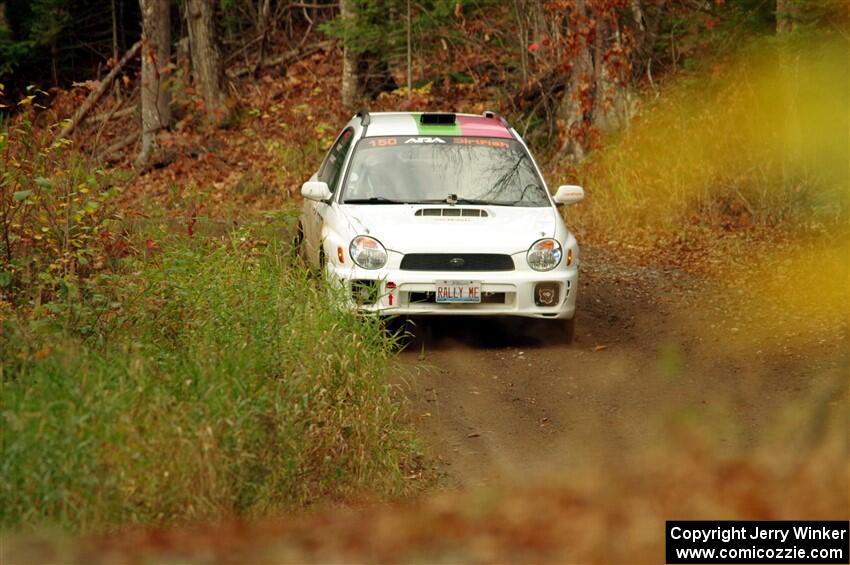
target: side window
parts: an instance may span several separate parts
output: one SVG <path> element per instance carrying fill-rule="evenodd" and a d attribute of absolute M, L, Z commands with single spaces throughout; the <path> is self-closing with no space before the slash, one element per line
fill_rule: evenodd
<path fill-rule="evenodd" d="M 327 156 L 318 174 L 318 179 L 327 183 L 333 193 L 335 192 L 346 156 L 352 143 L 353 135 L 353 130 L 349 128 L 343 131 L 329 151 Z"/>

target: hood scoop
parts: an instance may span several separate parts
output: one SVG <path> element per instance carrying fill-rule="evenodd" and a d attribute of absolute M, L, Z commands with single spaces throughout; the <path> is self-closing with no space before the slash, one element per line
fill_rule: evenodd
<path fill-rule="evenodd" d="M 444 217 L 488 217 L 489 215 L 484 209 L 462 208 L 453 208 L 426 208 L 420 209 L 415 212 L 415 216 Z"/>

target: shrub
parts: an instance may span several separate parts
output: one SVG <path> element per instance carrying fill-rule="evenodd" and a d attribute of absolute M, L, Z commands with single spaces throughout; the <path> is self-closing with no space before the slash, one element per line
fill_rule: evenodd
<path fill-rule="evenodd" d="M 50 112 L 35 113 L 25 109 L 17 116 L 4 120 L 0 117 L 0 296 L 15 304 L 40 303 L 102 270 L 126 248 L 119 235 L 121 219 L 113 203 L 120 191 L 115 182 L 114 175 L 90 165 L 80 153 L 72 150 L 66 141 L 53 142 L 54 130 L 43 123 Z M 18 103 L 31 107 L 43 93 L 35 91 Z"/>

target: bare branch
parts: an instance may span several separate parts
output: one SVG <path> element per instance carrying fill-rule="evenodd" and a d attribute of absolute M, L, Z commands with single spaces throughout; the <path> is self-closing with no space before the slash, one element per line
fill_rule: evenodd
<path fill-rule="evenodd" d="M 65 126 L 57 136 L 55 141 L 58 141 L 70 135 L 81 121 L 100 99 L 125 65 L 130 60 L 138 53 L 142 45 L 141 41 L 137 41 L 124 55 L 113 68 L 96 89 L 91 92 L 73 117 L 70 123 Z"/>

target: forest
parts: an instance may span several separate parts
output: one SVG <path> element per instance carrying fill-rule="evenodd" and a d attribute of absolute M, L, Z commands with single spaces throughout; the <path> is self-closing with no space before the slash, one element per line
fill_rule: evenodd
<path fill-rule="evenodd" d="M 657 560 L 664 519 L 847 519 L 850 142 L 850 9 L 838 0 L 0 0 L 0 533 L 9 559 L 89 561 L 91 555 L 184 555 L 201 563 L 233 554 L 282 561 L 536 560 L 583 561 Z M 578 320 L 578 342 L 563 350 L 540 341 L 466 342 L 485 327 L 446 329 L 460 346 L 392 333 L 382 322 L 336 306 L 324 281 L 301 261 L 292 241 L 301 205 L 300 187 L 315 171 L 345 123 L 359 111 L 496 112 L 526 140 L 551 187 L 567 181 L 584 186 L 587 200 L 565 212 L 568 227 L 586 247 L 586 321 Z M 588 357 L 607 383 L 594 394 L 652 427 L 653 446 L 630 443 L 629 465 L 580 463 L 548 468 L 544 479 L 504 488 L 502 471 L 455 455 L 480 436 L 473 426 L 446 429 L 431 423 L 438 407 L 422 398 L 444 385 L 434 374 L 488 367 L 487 380 L 508 379 L 491 360 L 539 354 L 564 375 Z M 585 439 L 563 436 L 613 454 L 617 438 L 600 422 Z M 656 405 L 621 407 L 647 390 L 636 384 L 649 371 Z M 622 548 L 612 549 L 598 538 L 622 521 L 628 534 Z M 385 543 L 332 543 L 309 532 L 326 526 L 342 539 L 381 538 Z M 278 553 L 258 553 L 273 531 L 293 541 Z M 582 516 L 574 530 L 544 527 L 545 517 Z M 559 420 L 530 406 L 537 432 Z M 646 534 L 648 508 L 657 496 L 658 533 Z M 513 428 L 487 448 L 509 454 Z M 109 534 L 134 530 L 127 550 Z M 689 382 L 687 410 L 673 391 Z M 378 519 L 357 513 L 378 501 Z M 588 422 L 602 418 L 586 404 Z M 669 307 L 671 319 L 652 317 Z"/>

